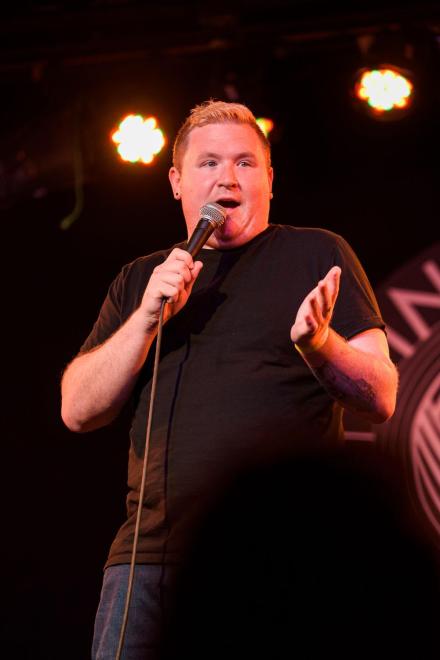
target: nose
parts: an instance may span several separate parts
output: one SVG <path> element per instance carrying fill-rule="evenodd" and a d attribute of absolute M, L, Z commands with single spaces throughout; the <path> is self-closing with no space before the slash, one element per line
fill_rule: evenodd
<path fill-rule="evenodd" d="M 236 188 L 238 185 L 238 178 L 237 180 L 235 165 L 232 163 L 227 163 L 222 167 L 218 183 L 218 185 L 225 188 L 230 189 Z"/>

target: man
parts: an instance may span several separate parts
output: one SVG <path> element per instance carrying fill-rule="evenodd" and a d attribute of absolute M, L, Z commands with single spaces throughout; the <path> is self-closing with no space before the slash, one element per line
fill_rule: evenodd
<path fill-rule="evenodd" d="M 164 333 L 139 547 L 134 598 L 137 604 L 127 628 L 126 659 L 152 657 L 157 641 L 153 623 L 160 614 L 159 594 L 166 578 L 163 568 L 180 562 L 197 519 L 241 470 L 308 448 L 336 445 L 342 438 L 342 408 L 350 409 L 377 423 L 386 420 L 394 410 L 398 376 L 390 360 L 384 328 L 373 294 L 359 262 L 345 241 L 331 232 L 268 224 L 273 177 L 269 144 L 246 106 L 211 101 L 194 109 L 176 137 L 170 180 L 175 198 L 181 201 L 189 237 L 199 219 L 199 209 L 208 202 L 216 202 L 226 209 L 226 223 L 212 235 L 195 262 L 183 245 L 142 258 L 126 266 L 112 285 L 95 326 L 78 355 L 66 369 L 62 383 L 62 419 L 71 430 L 81 432 L 96 429 L 112 421 L 129 400 L 134 408 L 130 437 L 128 516 L 110 550 L 95 630 L 94 657 L 101 660 L 115 655 L 127 578 L 139 490 L 152 369 L 152 345 L 156 337 L 161 301 L 166 298 Z"/>

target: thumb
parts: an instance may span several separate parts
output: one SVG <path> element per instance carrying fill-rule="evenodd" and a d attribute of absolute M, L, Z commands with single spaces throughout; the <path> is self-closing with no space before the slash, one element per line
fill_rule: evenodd
<path fill-rule="evenodd" d="M 186 289 L 188 293 L 190 293 L 195 282 L 203 266 L 203 262 L 199 261 L 196 261 L 192 270 L 191 271 L 191 278 L 192 276 L 191 282 L 187 285 Z"/>

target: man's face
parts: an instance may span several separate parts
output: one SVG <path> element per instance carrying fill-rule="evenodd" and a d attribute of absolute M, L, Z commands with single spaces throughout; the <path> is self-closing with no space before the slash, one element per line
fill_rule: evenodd
<path fill-rule="evenodd" d="M 213 233 L 208 241 L 207 245 L 214 248 L 233 248 L 245 243 L 267 228 L 273 176 L 272 168 L 268 167 L 266 155 L 262 144 L 257 134 L 248 124 L 218 123 L 193 129 L 188 137 L 187 148 L 183 155 L 181 169 L 171 168 L 169 176 L 174 193 L 179 192 L 189 237 L 200 219 L 200 208 L 210 201 L 221 204 L 226 209 L 226 219 L 224 225 Z"/>

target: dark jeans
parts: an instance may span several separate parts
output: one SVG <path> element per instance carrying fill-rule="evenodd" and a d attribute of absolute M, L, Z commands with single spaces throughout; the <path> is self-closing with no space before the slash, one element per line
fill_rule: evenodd
<path fill-rule="evenodd" d="M 121 660 L 156 660 L 159 656 L 160 637 L 165 611 L 170 599 L 170 590 L 175 568 L 151 564 L 136 566 L 135 574 L 124 644 Z M 123 615 L 130 567 L 127 563 L 110 567 L 105 570 L 100 601 L 96 617 L 92 653 L 92 660 L 115 660 Z"/>

